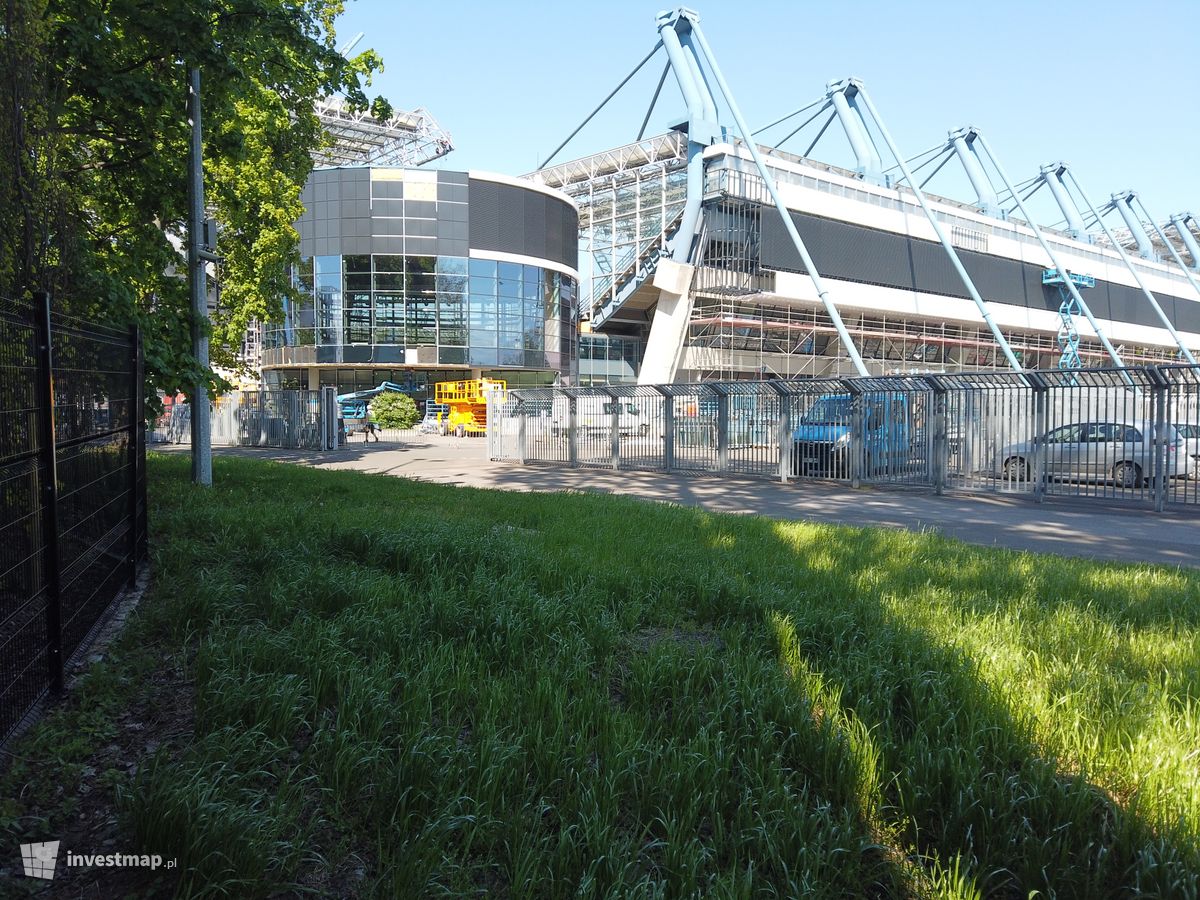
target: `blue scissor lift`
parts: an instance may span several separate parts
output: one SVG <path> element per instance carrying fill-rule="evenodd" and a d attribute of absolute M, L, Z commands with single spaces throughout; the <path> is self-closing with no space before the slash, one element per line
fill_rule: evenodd
<path fill-rule="evenodd" d="M 1059 370 L 1071 370 L 1083 368 L 1079 350 L 1079 336 L 1073 316 L 1083 313 L 1075 294 L 1067 288 L 1066 280 L 1055 268 L 1043 270 L 1042 281 L 1044 285 L 1052 284 L 1057 286 L 1061 301 L 1059 310 L 1060 322 L 1057 338 L 1061 353 L 1058 365 Z M 1077 289 L 1093 288 L 1096 284 L 1093 276 L 1069 272 L 1065 275 Z"/>

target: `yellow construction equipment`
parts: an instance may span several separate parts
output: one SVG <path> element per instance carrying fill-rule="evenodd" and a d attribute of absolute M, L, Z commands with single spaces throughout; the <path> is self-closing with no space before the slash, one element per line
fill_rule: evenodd
<path fill-rule="evenodd" d="M 444 382 L 437 383 L 435 387 L 435 402 L 446 406 L 449 411 L 443 414 L 439 413 L 439 429 L 442 433 L 451 432 L 461 435 L 482 435 L 486 433 L 487 421 L 487 402 L 489 394 L 498 392 L 500 401 L 504 399 L 507 384 L 503 380 L 485 379 Z"/>

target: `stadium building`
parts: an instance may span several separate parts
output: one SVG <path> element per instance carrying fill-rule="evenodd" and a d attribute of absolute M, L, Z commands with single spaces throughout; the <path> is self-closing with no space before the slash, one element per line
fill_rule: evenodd
<path fill-rule="evenodd" d="M 659 39 L 686 104 L 686 116 L 670 132 L 532 172 L 526 178 L 569 194 L 579 206 L 583 281 L 578 377 L 582 384 L 779 378 L 1093 366 L 1186 361 L 1200 344 L 1200 253 L 1186 213 L 1158 226 L 1130 190 L 1094 206 L 1064 163 L 1053 163 L 1014 186 L 976 128 L 959 129 L 931 151 L 903 161 L 860 81 L 833 82 L 816 101 L 777 122 L 790 132 L 780 144 L 810 125 L 815 137 L 801 155 L 744 140 L 745 127 L 690 10 L 680 9 L 658 16 Z M 967 176 L 976 196 L 965 202 L 924 193 L 924 184 L 951 163 Z M 845 134 L 854 166 L 831 166 L 810 156 L 826 135 Z M 1066 229 L 1040 227 L 1025 206 L 1038 191 L 1058 204 Z M 1108 227 L 1118 212 L 1124 227 Z"/>

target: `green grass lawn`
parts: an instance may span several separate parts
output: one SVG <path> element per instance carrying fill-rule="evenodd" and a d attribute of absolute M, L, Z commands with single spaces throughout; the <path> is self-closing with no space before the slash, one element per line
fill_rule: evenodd
<path fill-rule="evenodd" d="M 1200 871 L 1200 578 L 1193 572 L 1078 561 L 972 547 L 931 535 L 778 522 L 599 496 L 491 492 L 218 457 L 213 491 L 190 487 L 185 457 L 151 460 L 154 585 L 118 647 L 81 690 L 114 715 L 156 666 L 178 668 L 195 707 L 186 732 L 162 737 L 130 775 L 111 778 L 128 843 L 179 857 L 182 875 L 169 889 L 249 896 L 296 888 L 337 895 L 868 897 L 1197 897 Z M 106 732 L 74 706 L 45 721 L 15 752 L 70 765 Z M 69 778 L 51 767 L 37 778 Z"/>

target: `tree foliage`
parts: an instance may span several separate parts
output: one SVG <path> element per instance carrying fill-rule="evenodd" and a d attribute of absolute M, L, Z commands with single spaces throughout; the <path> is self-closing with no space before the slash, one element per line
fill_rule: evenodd
<path fill-rule="evenodd" d="M 0 297 L 49 290 L 60 308 L 119 324 L 140 322 L 146 336 L 147 371 L 153 385 L 174 392 L 202 375 L 190 350 L 186 267 L 179 252 L 187 218 L 187 69 L 201 66 L 207 205 L 221 223 L 220 309 L 213 323 L 213 362 L 230 365 L 250 319 L 275 319 L 292 290 L 285 273 L 299 246 L 293 223 L 301 212 L 300 191 L 312 167 L 310 152 L 325 139 L 312 105 L 319 96 L 342 93 L 352 108 L 391 111 L 382 97 L 370 102 L 362 89 L 382 63 L 372 50 L 346 61 L 336 50 L 334 21 L 344 5 L 338 0 L 7 0 L 0 52 Z"/>
<path fill-rule="evenodd" d="M 369 406 L 371 419 L 382 428 L 410 429 L 420 420 L 420 414 L 414 401 L 409 395 L 397 392 L 387 392 L 378 395 L 371 400 Z"/>

